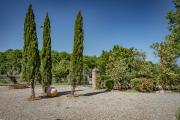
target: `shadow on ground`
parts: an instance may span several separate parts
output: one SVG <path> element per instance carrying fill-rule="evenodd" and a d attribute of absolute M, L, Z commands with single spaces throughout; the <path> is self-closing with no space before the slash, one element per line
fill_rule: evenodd
<path fill-rule="evenodd" d="M 59 97 L 61 96 L 71 94 L 71 91 L 62 91 L 57 93 L 59 94 L 55 97 Z M 44 99 L 55 98 L 53 97 L 49 97 L 45 95 L 39 97 L 42 99 Z M 75 90 L 78 91 L 84 91 L 82 90 Z"/>
<path fill-rule="evenodd" d="M 91 96 L 103 93 L 108 92 L 110 91 L 106 90 L 105 91 L 93 92 L 82 94 L 79 96 Z"/>

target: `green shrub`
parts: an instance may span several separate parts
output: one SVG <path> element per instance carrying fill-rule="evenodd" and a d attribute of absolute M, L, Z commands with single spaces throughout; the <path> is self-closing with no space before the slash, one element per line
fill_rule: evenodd
<path fill-rule="evenodd" d="M 152 79 L 140 78 L 142 79 L 138 78 L 134 78 L 136 79 L 132 79 L 131 82 L 132 87 L 136 90 L 140 92 L 151 92 L 155 89 L 155 85 L 153 80 Z"/>
<path fill-rule="evenodd" d="M 154 89 L 155 88 L 153 80 L 141 80 L 139 87 L 139 91 L 142 92 L 152 92 Z"/>
<path fill-rule="evenodd" d="M 96 89 L 101 89 L 101 85 L 102 81 L 101 82 L 101 77 L 97 77 L 96 82 Z"/>
<path fill-rule="evenodd" d="M 114 86 L 114 81 L 112 80 L 106 80 L 105 82 L 105 86 L 108 90 L 112 90 Z"/>
<path fill-rule="evenodd" d="M 140 82 L 140 79 L 139 78 L 135 78 L 131 80 L 131 84 L 132 88 L 135 88 L 133 89 L 138 90 Z"/>
<path fill-rule="evenodd" d="M 180 120 L 180 108 L 178 108 L 176 112 L 176 120 Z"/>
<path fill-rule="evenodd" d="M 105 75 L 101 75 L 97 77 L 96 82 L 96 89 L 100 89 L 105 88 L 105 81 L 109 79 L 109 77 Z"/>
<path fill-rule="evenodd" d="M 8 83 L 6 80 L 2 79 L 0 79 L 0 83 L 6 84 L 7 83 Z"/>
<path fill-rule="evenodd" d="M 180 79 L 175 79 L 171 82 L 173 82 L 173 86 L 175 86 L 171 89 L 174 90 L 180 90 Z"/>

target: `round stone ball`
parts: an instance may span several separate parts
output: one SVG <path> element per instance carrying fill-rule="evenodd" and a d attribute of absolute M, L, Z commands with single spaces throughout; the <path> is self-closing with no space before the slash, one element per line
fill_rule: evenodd
<path fill-rule="evenodd" d="M 58 92 L 56 88 L 51 87 L 49 88 L 48 88 L 47 92 L 47 96 L 50 97 L 54 97 L 58 96 Z"/>

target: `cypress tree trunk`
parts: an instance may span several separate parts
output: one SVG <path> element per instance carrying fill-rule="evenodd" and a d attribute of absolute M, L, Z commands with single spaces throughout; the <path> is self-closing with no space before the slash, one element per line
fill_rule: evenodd
<path fill-rule="evenodd" d="M 34 100 L 35 98 L 35 92 L 34 88 L 35 90 L 34 80 L 30 80 L 32 81 L 31 84 L 31 99 Z"/>
<path fill-rule="evenodd" d="M 47 91 L 45 86 L 43 84 L 42 87 L 43 93 L 46 93 Z"/>
<path fill-rule="evenodd" d="M 74 96 L 75 94 L 75 87 L 77 86 L 73 85 L 72 86 L 71 94 Z"/>
<path fill-rule="evenodd" d="M 48 89 L 50 86 L 51 85 L 42 85 L 43 94 L 44 92 L 46 94 Z"/>

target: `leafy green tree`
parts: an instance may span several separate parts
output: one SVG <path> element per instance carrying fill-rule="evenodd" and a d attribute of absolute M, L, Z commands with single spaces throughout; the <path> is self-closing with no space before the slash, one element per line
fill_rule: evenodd
<path fill-rule="evenodd" d="M 99 70 L 101 75 L 105 75 L 106 73 L 106 65 L 108 64 L 109 56 L 110 52 L 109 51 L 105 51 L 103 50 L 100 56 L 97 61 L 97 67 Z"/>
<path fill-rule="evenodd" d="M 7 49 L 9 50 L 4 51 L 6 52 L 0 53 L 0 74 L 6 74 L 7 77 L 11 79 L 9 80 L 13 83 L 17 83 L 16 77 L 17 79 L 19 74 L 20 74 L 21 70 L 21 64 L 22 54 L 21 50 L 17 50 Z"/>
<path fill-rule="evenodd" d="M 21 63 L 22 55 L 22 51 L 17 49 L 15 50 L 9 49 L 4 52 L 1 52 L 0 55 L 0 74 L 6 74 L 10 71 L 16 72 L 18 75 L 21 71 Z"/>
<path fill-rule="evenodd" d="M 0 74 L 6 74 L 7 70 L 6 67 L 6 63 L 7 59 L 6 61 L 6 56 L 4 52 L 0 52 Z"/>
<path fill-rule="evenodd" d="M 85 66 L 90 69 L 92 69 L 96 67 L 97 65 L 97 57 L 95 56 L 83 56 L 83 60 L 84 66 Z"/>
<path fill-rule="evenodd" d="M 71 59 L 71 54 L 68 53 L 64 51 L 62 52 L 60 52 L 59 55 L 60 60 L 66 60 L 70 61 Z"/>
<path fill-rule="evenodd" d="M 40 58 L 38 48 L 37 36 L 36 29 L 35 17 L 33 11 L 32 6 L 30 3 L 28 10 L 28 11 L 25 18 L 24 29 L 24 42 L 23 59 L 23 70 L 22 75 L 23 73 L 23 77 L 26 81 L 30 81 L 31 87 L 31 99 L 33 100 L 35 97 L 35 90 L 34 92 L 35 84 L 35 80 L 37 80 L 37 75 L 39 72 L 40 62 Z"/>
<path fill-rule="evenodd" d="M 79 84 L 83 77 L 83 43 L 84 39 L 83 26 L 83 18 L 80 11 L 79 11 L 76 18 L 74 29 L 74 46 L 72 56 L 71 62 L 72 62 L 71 78 L 72 94 L 73 96 L 74 94 L 76 85 Z"/>
<path fill-rule="evenodd" d="M 59 63 L 53 66 L 53 76 L 55 80 L 56 84 L 58 82 L 63 82 L 61 81 L 65 82 L 69 82 L 64 80 L 67 78 L 67 77 L 69 73 L 70 69 L 70 61 L 66 60 L 61 60 Z"/>
<path fill-rule="evenodd" d="M 168 12 L 166 19 L 167 18 L 169 22 L 169 26 L 170 34 L 166 36 L 166 40 L 159 43 L 154 43 L 151 47 L 155 49 L 155 53 L 160 59 L 159 69 L 160 73 L 159 77 L 161 84 L 165 89 L 167 85 L 174 85 L 174 81 L 178 80 L 179 81 L 180 81 L 179 77 L 178 68 L 179 67 L 177 61 L 179 58 L 180 60 L 180 1 L 178 0 L 174 0 L 175 8 L 176 8 L 175 11 L 172 11 Z"/>
<path fill-rule="evenodd" d="M 52 58 L 52 62 L 53 66 L 57 64 L 60 64 L 58 63 L 62 60 L 65 60 L 70 61 L 71 59 L 71 54 L 68 53 L 64 51 L 63 52 L 59 52 L 52 50 L 51 54 Z"/>
<path fill-rule="evenodd" d="M 128 68 L 128 64 L 126 64 L 124 60 L 118 60 L 114 61 L 113 64 L 111 61 L 110 65 L 109 63 L 107 67 L 108 67 L 107 71 L 107 75 L 109 76 L 111 80 L 115 81 L 116 84 L 123 84 L 127 82 L 127 78 L 129 77 L 129 74 L 127 70 Z"/>
<path fill-rule="evenodd" d="M 70 62 L 71 56 L 70 54 L 66 52 L 62 52 L 52 51 L 52 71 L 53 77 L 56 83 L 59 82 L 69 82 L 67 81 L 66 81 L 70 70 Z"/>
<path fill-rule="evenodd" d="M 92 68 L 93 70 L 96 66 L 97 68 L 97 62 L 98 58 L 95 56 L 84 56 L 83 59 L 83 75 L 84 79 L 83 77 L 84 82 L 87 82 L 88 78 L 92 76 L 91 73 L 92 75 Z"/>
<path fill-rule="evenodd" d="M 119 90 L 119 87 L 123 87 L 127 86 L 127 85 L 132 77 L 133 67 L 133 62 L 135 58 L 134 52 L 133 48 L 124 48 L 118 45 L 115 45 L 112 50 L 110 50 L 108 62 L 106 66 L 106 76 L 108 76 L 112 81 L 113 79 L 115 83 L 115 87 L 116 85 Z"/>
<path fill-rule="evenodd" d="M 125 48 L 118 45 L 115 45 L 110 51 L 105 54 L 109 53 L 108 54 L 108 57 L 106 57 L 103 64 L 107 66 L 103 67 L 105 70 L 105 78 L 108 79 L 114 80 L 116 88 L 120 89 L 119 88 L 119 87 L 124 88 L 126 88 L 125 89 L 129 87 L 130 80 L 137 77 L 144 77 L 155 76 L 155 72 L 156 74 L 154 67 L 155 67 L 154 64 L 151 63 L 147 61 L 145 61 L 145 53 L 134 48 Z"/>
<path fill-rule="evenodd" d="M 176 55 L 172 52 L 174 52 L 173 48 L 174 49 L 169 43 L 165 42 L 160 42 L 162 43 L 156 43 L 152 45 L 152 49 L 153 48 L 155 49 L 157 53 L 156 54 L 160 57 L 159 70 L 159 80 L 163 88 L 166 89 L 166 86 L 169 85 L 173 85 L 173 81 L 176 79 L 178 79 L 178 75 L 176 71 L 175 70 L 176 67 L 175 63 L 176 57 L 175 57 Z"/>
<path fill-rule="evenodd" d="M 61 59 L 59 55 L 59 52 L 52 50 L 51 52 L 52 60 L 52 64 L 57 64 L 60 60 Z"/>
<path fill-rule="evenodd" d="M 46 93 L 48 88 L 49 87 L 50 87 L 52 80 L 52 66 L 51 51 L 51 35 L 50 37 L 51 31 L 50 20 L 47 12 L 45 19 L 43 29 L 43 45 L 41 53 L 41 72 L 42 80 L 43 92 Z"/>
<path fill-rule="evenodd" d="M 135 77 L 140 78 L 138 77 L 143 77 L 156 79 L 158 75 L 158 71 L 159 73 L 157 66 L 158 65 L 148 61 L 142 60 L 144 61 L 141 61 L 137 60 L 139 61 L 135 61 L 135 64 L 134 69 L 136 72 L 136 73 Z"/>

